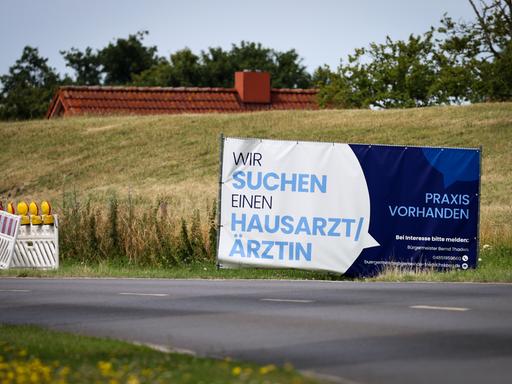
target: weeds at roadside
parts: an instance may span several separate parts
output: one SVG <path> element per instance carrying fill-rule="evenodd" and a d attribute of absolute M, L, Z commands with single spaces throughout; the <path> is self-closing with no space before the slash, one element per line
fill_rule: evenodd
<path fill-rule="evenodd" d="M 60 248 L 63 261 L 75 261 L 81 263 L 96 263 L 108 261 L 119 262 L 134 266 L 168 268 L 180 265 L 187 265 L 193 262 L 211 262 L 215 259 L 217 231 L 215 218 L 216 212 L 216 201 L 207 204 L 203 214 L 197 209 L 188 217 L 177 217 L 167 210 L 168 205 L 165 199 L 159 197 L 149 208 L 145 205 L 134 206 L 132 199 L 121 200 L 113 193 L 105 206 L 93 205 L 90 200 L 81 203 L 74 192 L 64 195 L 63 208 L 60 220 Z"/>

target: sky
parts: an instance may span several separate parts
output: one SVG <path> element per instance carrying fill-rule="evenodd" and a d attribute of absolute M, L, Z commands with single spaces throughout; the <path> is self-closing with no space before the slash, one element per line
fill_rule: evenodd
<path fill-rule="evenodd" d="M 468 0 L 260 0 L 256 1 L 234 0 L 65 0 L 0 0 L 0 74 L 5 74 L 20 56 L 24 46 L 29 45 L 39 48 L 40 55 L 49 58 L 49 64 L 60 73 L 70 73 L 59 51 L 75 47 L 81 50 L 88 46 L 101 49 L 114 39 L 127 36 L 141 30 L 150 31 L 144 43 L 157 46 L 159 55 L 167 57 L 173 52 L 186 47 L 197 53 L 211 46 L 227 49 L 243 40 L 259 42 L 267 47 L 282 51 L 296 49 L 310 73 L 320 65 L 327 64 L 332 68 L 337 68 L 341 58 L 345 59 L 357 47 L 367 46 L 371 42 L 383 42 L 387 34 L 393 39 L 406 39 L 411 33 L 420 34 L 437 25 L 445 12 L 456 20 L 470 20 L 474 18 Z"/>

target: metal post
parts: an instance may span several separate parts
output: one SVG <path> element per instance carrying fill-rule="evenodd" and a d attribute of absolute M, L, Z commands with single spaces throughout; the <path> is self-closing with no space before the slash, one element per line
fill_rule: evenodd
<path fill-rule="evenodd" d="M 218 261 L 220 246 L 220 233 L 222 225 L 221 222 L 221 202 L 222 196 L 223 174 L 223 162 L 224 140 L 224 136 L 221 132 L 219 139 L 219 175 L 218 190 L 217 213 L 217 238 L 216 261 L 216 265 L 218 270 L 220 268 L 219 259 Z"/>
<path fill-rule="evenodd" d="M 480 145 L 479 150 L 480 148 L 479 171 L 479 175 L 478 196 L 478 212 L 477 231 L 477 235 L 476 244 L 477 248 L 476 257 L 476 267 L 478 267 L 478 263 L 480 256 L 480 232 L 481 210 L 480 211 L 481 204 L 481 183 L 482 173 L 483 151 L 483 146 Z"/>

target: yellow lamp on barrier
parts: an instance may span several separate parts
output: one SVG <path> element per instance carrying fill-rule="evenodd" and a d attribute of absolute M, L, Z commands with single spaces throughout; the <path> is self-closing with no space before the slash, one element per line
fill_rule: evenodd
<path fill-rule="evenodd" d="M 51 214 L 51 206 L 49 202 L 44 200 L 44 201 L 41 202 L 41 207 L 42 213 L 43 215 L 47 215 Z"/>
<path fill-rule="evenodd" d="M 17 205 L 17 210 L 18 214 L 24 216 L 22 215 L 27 215 L 29 208 L 26 202 L 24 201 L 20 201 Z"/>
<path fill-rule="evenodd" d="M 17 205 L 17 211 L 19 216 L 20 214 L 21 218 L 21 225 L 26 225 L 30 224 L 30 219 L 28 215 L 27 215 L 29 208 L 26 202 L 22 201 L 20 201 Z"/>
<path fill-rule="evenodd" d="M 54 218 L 52 214 L 51 213 L 51 204 L 47 201 L 42 201 L 41 204 L 42 216 L 43 220 L 43 224 L 48 225 L 53 225 L 54 223 Z"/>
<path fill-rule="evenodd" d="M 42 219 L 40 215 L 39 214 L 39 209 L 37 205 L 34 201 L 32 201 L 29 206 L 30 218 L 30 220 L 33 225 L 41 225 L 42 223 Z"/>
<path fill-rule="evenodd" d="M 37 205 L 34 201 L 32 201 L 29 206 L 29 209 L 30 215 L 38 215 L 39 213 L 39 209 Z"/>
<path fill-rule="evenodd" d="M 7 212 L 11 214 L 15 214 L 15 211 L 13 202 L 9 202 L 7 205 Z"/>

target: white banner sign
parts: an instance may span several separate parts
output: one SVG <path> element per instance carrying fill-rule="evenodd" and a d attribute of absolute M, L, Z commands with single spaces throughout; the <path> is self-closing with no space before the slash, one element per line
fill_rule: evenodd
<path fill-rule="evenodd" d="M 343 144 L 224 138 L 221 194 L 221 224 L 218 251 L 218 263 L 227 266 L 248 266 L 278 268 L 293 268 L 331 271 L 343 273 L 351 266 L 363 249 L 378 245 L 368 232 L 370 216 L 370 201 L 366 181 L 359 162 L 349 145 Z"/>

